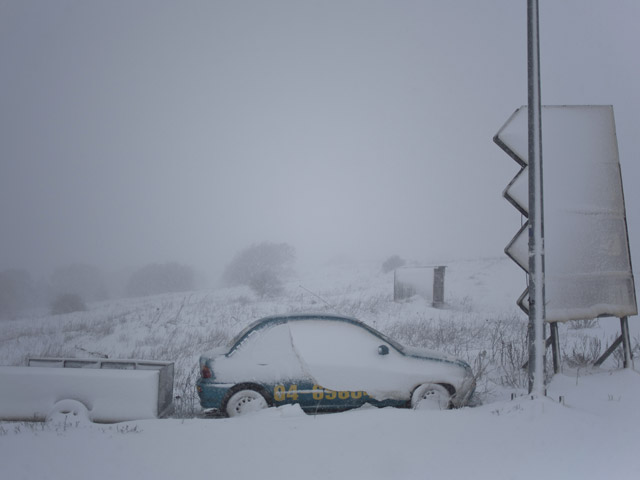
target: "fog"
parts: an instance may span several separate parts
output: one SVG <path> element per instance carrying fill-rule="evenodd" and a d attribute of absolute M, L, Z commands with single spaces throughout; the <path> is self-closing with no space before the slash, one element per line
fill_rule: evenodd
<path fill-rule="evenodd" d="M 35 275 L 49 275 L 54 268 L 79 261 L 110 271 L 157 262 L 174 261 L 194 266 L 214 278 L 239 249 L 261 241 L 285 242 L 296 247 L 300 263 L 324 262 L 336 257 L 382 260 L 392 254 L 425 261 L 500 255 L 521 224 L 521 217 L 500 194 L 519 168 L 491 139 L 516 108 L 527 103 L 526 0 L 353 1 L 133 1 L 0 0 L 0 269 L 23 268 Z M 612 104 L 615 113 L 632 254 L 640 253 L 640 165 L 640 65 L 638 61 L 640 5 L 636 0 L 540 1 L 542 102 L 546 104 Z"/>

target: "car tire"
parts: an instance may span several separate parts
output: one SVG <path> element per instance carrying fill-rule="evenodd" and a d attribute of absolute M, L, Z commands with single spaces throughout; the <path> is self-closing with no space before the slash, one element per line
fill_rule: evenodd
<path fill-rule="evenodd" d="M 433 383 L 419 385 L 414 391 L 411 398 L 411 408 L 419 410 L 445 410 L 451 408 L 451 395 L 448 389 L 444 385 Z"/>
<path fill-rule="evenodd" d="M 268 408 L 269 404 L 264 395 L 255 388 L 249 387 L 242 387 L 232 392 L 224 402 L 223 407 L 223 411 L 230 417 L 240 416 Z"/>
<path fill-rule="evenodd" d="M 69 399 L 64 399 L 54 404 L 47 414 L 45 420 L 46 422 L 54 424 L 63 424 L 68 425 L 86 423 L 91 422 L 90 414 L 88 408 L 80 401 Z"/>

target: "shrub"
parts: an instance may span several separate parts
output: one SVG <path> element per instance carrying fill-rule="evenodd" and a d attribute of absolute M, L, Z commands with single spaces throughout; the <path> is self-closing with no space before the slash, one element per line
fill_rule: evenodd
<path fill-rule="evenodd" d="M 382 273 L 388 273 L 392 271 L 405 265 L 407 263 L 399 255 L 393 255 L 383 262 L 382 267 Z"/>
<path fill-rule="evenodd" d="M 249 286 L 252 290 L 262 297 L 267 296 L 274 296 L 282 293 L 283 289 L 282 281 L 273 271 L 266 270 L 258 272 L 250 279 Z"/>
<path fill-rule="evenodd" d="M 292 273 L 295 260 L 295 248 L 285 243 L 277 243 L 263 242 L 246 248 L 237 254 L 227 266 L 223 274 L 223 282 L 228 286 L 241 285 L 247 285 L 260 295 L 274 295 L 281 292 L 283 280 Z"/>
<path fill-rule="evenodd" d="M 577 330 L 580 329 L 586 329 L 599 327 L 599 321 L 596 317 L 592 319 L 575 320 L 568 323 L 569 328 Z"/>
<path fill-rule="evenodd" d="M 579 368 L 594 364 L 597 359 L 601 356 L 602 344 L 600 339 L 595 337 L 591 337 L 584 335 L 579 335 L 572 348 L 571 354 L 564 354 L 564 361 L 572 368 Z"/>
<path fill-rule="evenodd" d="M 51 306 L 51 314 L 54 315 L 64 314 L 87 310 L 85 303 L 79 295 L 66 293 L 68 294 L 59 294 L 54 300 Z"/>

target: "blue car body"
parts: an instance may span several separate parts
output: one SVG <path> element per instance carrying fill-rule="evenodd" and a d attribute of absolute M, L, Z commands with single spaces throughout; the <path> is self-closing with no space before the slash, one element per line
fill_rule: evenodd
<path fill-rule="evenodd" d="M 475 389 L 475 381 L 469 365 L 463 361 L 438 353 L 420 349 L 404 347 L 371 327 L 353 318 L 326 314 L 290 314 L 263 318 L 248 326 L 226 347 L 219 348 L 200 357 L 200 376 L 196 385 L 201 405 L 206 413 L 232 414 L 228 403 L 237 401 L 233 394 L 241 391 L 249 393 L 260 400 L 262 407 L 297 403 L 305 412 L 325 412 L 346 410 L 368 404 L 379 406 L 410 407 L 415 400 L 415 391 L 422 385 L 435 385 L 446 393 L 449 406 L 459 407 L 468 403 Z"/>

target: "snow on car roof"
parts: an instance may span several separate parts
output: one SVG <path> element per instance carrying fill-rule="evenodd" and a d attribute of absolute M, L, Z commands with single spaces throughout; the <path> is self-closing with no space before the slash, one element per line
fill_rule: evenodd
<path fill-rule="evenodd" d="M 363 322 L 355 318 L 336 314 L 326 313 L 301 312 L 295 313 L 274 315 L 261 318 L 253 322 L 236 335 L 229 344 L 229 353 L 236 349 L 246 338 L 261 329 L 292 321 L 318 320 L 337 321 L 347 322 L 358 326 L 377 336 L 400 351 L 404 351 L 404 346 L 389 338 L 385 335 L 369 326 Z"/>

